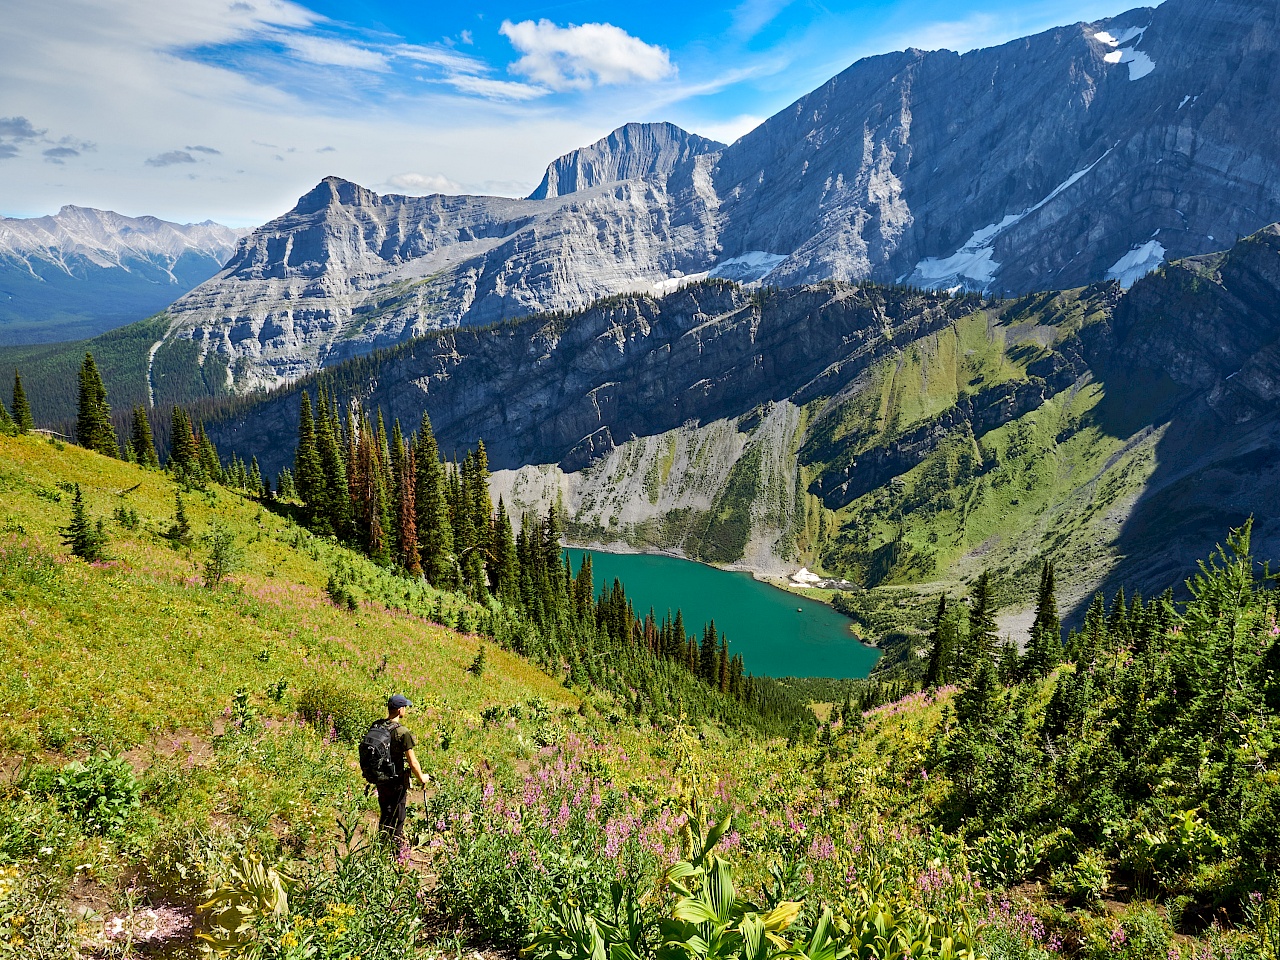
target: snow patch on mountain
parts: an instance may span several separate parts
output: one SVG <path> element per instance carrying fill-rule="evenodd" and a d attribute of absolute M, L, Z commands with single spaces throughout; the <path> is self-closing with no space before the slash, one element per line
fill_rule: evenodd
<path fill-rule="evenodd" d="M 1137 280 L 1156 269 L 1164 262 L 1166 249 L 1159 241 L 1151 240 L 1132 249 L 1113 264 L 1106 274 L 1107 279 L 1118 280 L 1124 289 L 1130 288 Z"/>
<path fill-rule="evenodd" d="M 1106 62 L 1114 64 L 1120 63 L 1127 64 L 1131 81 L 1140 79 L 1155 71 L 1155 62 L 1144 52 L 1127 48 L 1112 51 L 1103 57 Z"/>
<path fill-rule="evenodd" d="M 1094 38 L 1110 46 L 1118 47 L 1132 40 L 1135 46 L 1142 38 L 1148 27 L 1129 27 L 1116 36 L 1106 31 L 1101 31 L 1094 34 Z"/>
<path fill-rule="evenodd" d="M 952 289 L 957 287 L 983 291 L 988 289 L 1000 267 L 1000 263 L 994 260 L 992 245 L 997 236 L 1046 205 L 1085 176 L 1110 153 L 1109 148 L 1102 156 L 1086 167 L 1074 173 L 1038 202 L 1019 213 L 1006 215 L 1000 222 L 988 225 L 974 232 L 966 243 L 949 257 L 941 259 L 930 257 L 919 261 L 907 281 L 931 289 Z"/>
<path fill-rule="evenodd" d="M 787 259 L 787 255 L 775 254 L 764 251 L 754 250 L 719 263 L 709 271 L 709 276 L 732 280 L 742 283 L 754 283 L 763 281 L 769 274 Z"/>

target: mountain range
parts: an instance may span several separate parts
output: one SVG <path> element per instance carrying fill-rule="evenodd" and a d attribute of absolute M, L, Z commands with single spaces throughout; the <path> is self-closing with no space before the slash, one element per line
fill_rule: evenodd
<path fill-rule="evenodd" d="M 27 219 L 0 217 L 0 344 L 45 343 L 92 336 L 164 309 L 173 301 L 214 275 L 234 250 L 236 242 L 243 233 L 209 221 L 197 224 L 175 224 L 152 217 L 127 217 L 114 212 L 66 205 L 56 215 Z"/>
<path fill-rule="evenodd" d="M 969 54 L 913 50 L 865 58 L 726 147 L 665 124 L 629 125 L 552 163 L 531 198 L 381 196 L 354 183 L 330 177 L 301 198 L 295 208 L 246 237 L 220 274 L 170 307 L 165 345 L 184 339 L 226 368 L 226 389 L 239 392 L 289 381 L 312 370 L 442 327 L 485 324 L 547 309 L 578 309 L 605 295 L 665 291 L 707 274 L 778 286 L 860 279 L 1001 294 L 1068 288 L 1116 277 L 1126 286 L 1161 262 L 1220 249 L 1280 218 L 1280 144 L 1273 135 L 1280 98 L 1280 27 L 1275 0 L 1170 0 L 1097 22 L 1079 23 Z"/>
<path fill-rule="evenodd" d="M 260 399 L 237 401 L 205 420 L 208 433 L 223 450 L 253 451 L 269 473 L 289 465 L 301 391 L 317 391 L 414 426 L 426 410 L 443 451 L 461 453 L 483 438 L 495 473 L 495 490 L 516 513 L 561 504 L 574 542 L 670 551 L 778 576 L 805 564 L 864 586 L 917 581 L 955 581 L 990 568 L 1013 599 L 1029 594 L 1044 556 L 1059 558 L 1069 596 L 1080 597 L 1106 579 L 1147 591 L 1174 581 L 1251 514 L 1260 556 L 1280 556 L 1280 229 L 1271 226 L 1223 253 L 1176 260 L 1125 290 L 1115 281 L 1009 299 L 839 282 L 752 291 L 724 280 L 707 279 L 660 298 L 622 295 L 580 311 L 479 328 L 448 329 L 313 375 Z"/>
<path fill-rule="evenodd" d="M 865 585 L 963 579 L 990 568 L 1009 599 L 1025 597 L 1046 554 L 1078 573 L 1075 597 L 1108 580 L 1150 589 L 1175 579 L 1251 513 L 1261 554 L 1280 555 L 1280 512 L 1274 463 L 1280 446 L 1280 230 L 1280 146 L 1273 134 L 1280 81 L 1278 2 L 1170 1 L 962 55 L 914 50 L 864 59 L 728 147 L 665 124 L 633 124 L 553 162 L 530 198 L 383 196 L 339 178 L 325 178 L 290 211 L 241 239 L 223 270 L 156 317 L 68 347 L 0 353 L 0 379 L 21 363 L 38 416 L 64 423 L 74 412 L 62 386 L 91 348 L 117 405 L 193 403 L 214 441 L 275 473 L 291 461 L 300 392 L 324 385 L 329 395 L 413 424 L 427 411 L 446 452 L 486 442 L 498 490 L 515 511 L 563 504 L 574 541 L 666 550 L 780 576 L 802 564 Z"/>

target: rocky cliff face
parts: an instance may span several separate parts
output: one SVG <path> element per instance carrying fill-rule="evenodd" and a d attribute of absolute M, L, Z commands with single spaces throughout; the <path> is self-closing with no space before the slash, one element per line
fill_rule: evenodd
<path fill-rule="evenodd" d="M 1058 289 L 1116 278 L 1126 286 L 1166 260 L 1207 253 L 1280 218 L 1280 146 L 1272 132 L 1280 122 L 1280 26 L 1276 0 L 1171 0 L 1103 21 L 1077 24 L 965 55 L 913 50 L 864 59 L 726 148 L 666 124 L 630 125 L 553 163 L 529 201 L 476 197 L 380 197 L 351 183 L 327 179 L 283 216 L 248 237 L 224 272 L 174 306 L 167 340 L 188 340 L 219 354 L 232 390 L 269 386 L 437 327 L 487 323 L 539 310 L 580 308 L 600 296 L 643 290 L 662 293 L 705 274 L 776 285 L 862 279 L 994 292 Z"/>
<path fill-rule="evenodd" d="M 174 224 L 151 217 L 134 218 L 91 208 L 64 206 L 57 215 L 30 219 L 0 218 L 0 343 L 46 342 L 89 336 L 158 311 L 217 272 L 244 233 L 214 223 Z"/>
<path fill-rule="evenodd" d="M 1251 513 L 1261 549 L 1280 553 L 1280 359 L 1280 229 L 1273 226 L 1222 254 L 1172 263 L 1125 292 L 1117 283 L 1006 300 L 834 283 L 754 293 L 726 281 L 705 281 L 664 297 L 619 297 L 584 311 L 487 328 L 448 330 L 318 375 L 330 393 L 413 425 L 427 411 L 446 455 L 485 440 L 500 492 L 515 509 L 541 509 L 558 500 L 568 508 L 575 540 L 671 550 L 774 574 L 804 564 L 866 584 L 957 577 L 987 566 L 1008 579 L 1030 578 L 1038 558 L 1049 552 L 1081 575 L 1078 592 L 1110 575 L 1146 589 L 1172 581 Z M 317 386 L 310 378 L 243 411 L 212 419 L 206 428 L 222 449 L 254 454 L 270 472 L 288 464 L 301 391 Z"/>
<path fill-rule="evenodd" d="M 588 189 L 595 186 L 629 180 L 665 180 L 679 167 L 686 165 L 695 157 L 718 152 L 725 148 L 723 144 L 690 133 L 670 123 L 628 123 L 594 144 L 574 151 L 550 164 L 540 184 L 528 198 L 532 200 L 544 200 Z"/>

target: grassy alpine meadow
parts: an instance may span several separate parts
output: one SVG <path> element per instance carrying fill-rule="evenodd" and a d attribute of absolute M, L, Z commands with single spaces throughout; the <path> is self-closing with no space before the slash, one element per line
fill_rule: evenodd
<path fill-rule="evenodd" d="M 956 638 L 930 665 L 936 683 L 882 682 L 832 704 L 826 683 L 821 719 L 777 737 L 748 722 L 632 708 L 644 692 L 554 643 L 536 666 L 513 651 L 523 643 L 498 599 L 438 590 L 297 524 L 291 504 L 266 504 L 211 482 L 200 485 L 36 436 L 0 437 L 0 946 L 0 957 L 405 958 L 523 950 L 536 960 L 896 960 L 909 957 L 1040 960 L 1057 957 L 1276 958 L 1280 934 L 1276 881 L 1277 742 L 1275 602 L 1237 534 L 1184 608 L 1122 603 L 1042 669 L 994 674 L 960 655 L 979 630 L 940 615 L 931 635 Z M 366 796 L 354 745 L 391 691 L 407 694 L 429 790 L 413 793 L 405 852 L 375 842 L 376 805 Z M 1221 715 L 1208 707 L 1227 659 L 1240 681 Z M 1212 726 L 1219 734 L 1195 753 L 1180 745 Z"/>

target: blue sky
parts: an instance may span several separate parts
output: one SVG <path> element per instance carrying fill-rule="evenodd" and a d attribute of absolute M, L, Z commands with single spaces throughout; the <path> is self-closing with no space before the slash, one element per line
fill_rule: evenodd
<path fill-rule="evenodd" d="M 1128 6 L 1117 2 L 973 0 L 793 0 L 621 3 L 594 0 L 476 3 L 303 0 L 45 0 L 10 7 L 0 28 L 0 215 L 41 216 L 68 202 L 186 221 L 210 218 L 239 226 L 256 225 L 284 211 L 322 176 L 336 173 L 382 192 L 482 192 L 521 196 L 535 185 L 549 160 L 630 120 L 669 120 L 701 134 L 729 142 L 861 57 L 911 46 L 964 51 L 1003 42 L 1053 26 L 1117 14 Z"/>

